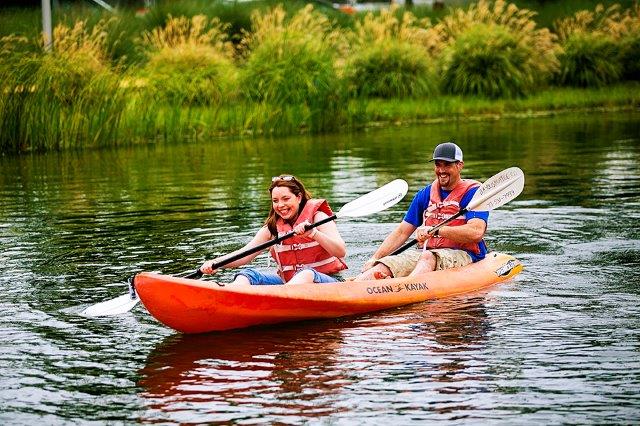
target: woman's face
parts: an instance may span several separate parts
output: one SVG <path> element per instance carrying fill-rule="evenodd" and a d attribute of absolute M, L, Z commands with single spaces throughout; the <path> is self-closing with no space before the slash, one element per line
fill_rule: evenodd
<path fill-rule="evenodd" d="M 280 186 L 275 186 L 271 192 L 273 209 L 282 219 L 288 221 L 293 220 L 297 217 L 300 203 L 303 195 L 295 195 L 288 187 Z"/>

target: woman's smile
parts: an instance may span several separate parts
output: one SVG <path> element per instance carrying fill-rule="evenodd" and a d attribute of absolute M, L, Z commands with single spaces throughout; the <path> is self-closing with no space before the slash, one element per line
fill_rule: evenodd
<path fill-rule="evenodd" d="M 277 214 L 283 219 L 289 221 L 294 220 L 298 213 L 301 197 L 294 194 L 286 187 L 275 187 L 272 191 L 272 199 L 273 207 Z"/>

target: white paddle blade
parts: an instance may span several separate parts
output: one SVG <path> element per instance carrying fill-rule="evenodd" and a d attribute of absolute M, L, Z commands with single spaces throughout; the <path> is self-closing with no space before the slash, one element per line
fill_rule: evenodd
<path fill-rule="evenodd" d="M 82 311 L 81 314 L 89 317 L 118 315 L 130 311 L 140 300 L 137 296 L 133 299 L 129 293 L 107 301 L 98 303 L 87 308 Z"/>
<path fill-rule="evenodd" d="M 398 203 L 406 194 L 408 190 L 408 186 L 407 182 L 401 179 L 397 179 L 344 205 L 336 214 L 337 217 L 355 217 L 369 215 L 386 209 Z"/>
<path fill-rule="evenodd" d="M 517 167 L 511 167 L 493 176 L 481 185 L 468 205 L 467 210 L 484 211 L 492 210 L 499 207 L 516 198 L 523 191 L 525 179 L 523 171 Z"/>

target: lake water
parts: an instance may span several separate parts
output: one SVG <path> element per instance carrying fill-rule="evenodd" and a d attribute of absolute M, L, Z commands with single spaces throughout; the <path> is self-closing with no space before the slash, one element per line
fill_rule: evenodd
<path fill-rule="evenodd" d="M 352 134 L 270 140 L 210 141 L 169 146 L 158 144 L 112 150 L 0 158 L 0 424 L 238 423 L 409 424 L 428 422 L 515 424 L 639 423 L 640 411 L 640 112 L 567 115 L 544 118 L 392 128 Z M 125 278 L 140 271 L 184 272 L 195 269 L 203 260 L 241 247 L 259 228 L 269 204 L 267 188 L 273 175 L 292 172 L 302 178 L 315 196 L 327 198 L 335 208 L 398 177 L 410 183 L 410 194 L 395 208 L 367 217 L 337 222 L 349 250 L 348 263 L 355 272 L 401 219 L 414 192 L 433 179 L 432 167 L 427 161 L 436 143 L 454 136 L 465 152 L 464 176 L 484 180 L 506 167 L 519 166 L 527 176 L 522 196 L 491 213 L 487 241 L 492 249 L 514 254 L 526 267 L 517 279 L 479 293 L 342 319 L 300 323 L 203 335 L 181 335 L 159 324 L 140 306 L 127 315 L 92 320 L 78 314 L 84 307 L 126 293 Z"/>

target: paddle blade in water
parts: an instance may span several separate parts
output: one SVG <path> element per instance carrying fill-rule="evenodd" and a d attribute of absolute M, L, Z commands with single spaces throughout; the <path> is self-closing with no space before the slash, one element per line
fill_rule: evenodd
<path fill-rule="evenodd" d="M 489 211 L 499 207 L 516 198 L 523 191 L 525 179 L 523 171 L 517 167 L 511 167 L 493 176 L 482 184 L 480 188 L 475 193 L 466 210 L 485 211 Z"/>
<path fill-rule="evenodd" d="M 83 315 L 92 317 L 99 316 L 107 316 L 123 314 L 131 310 L 140 300 L 136 295 L 133 299 L 129 293 L 128 293 L 113 299 L 98 303 L 85 309 L 80 313 Z"/>
<path fill-rule="evenodd" d="M 336 215 L 338 217 L 355 217 L 369 215 L 386 209 L 398 203 L 406 194 L 408 190 L 408 186 L 407 182 L 401 179 L 397 179 L 389 183 L 350 202 L 344 205 Z"/>

